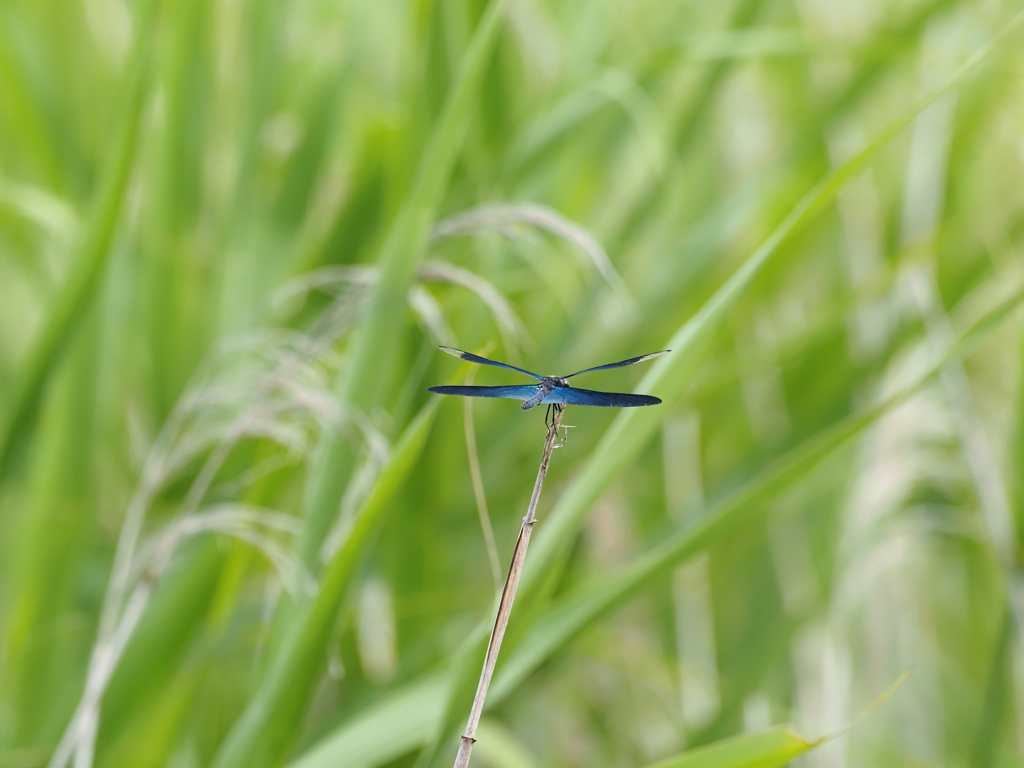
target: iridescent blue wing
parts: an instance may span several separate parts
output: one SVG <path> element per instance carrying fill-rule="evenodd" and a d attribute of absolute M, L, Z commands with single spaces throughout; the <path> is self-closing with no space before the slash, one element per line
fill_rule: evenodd
<path fill-rule="evenodd" d="M 648 360 L 670 352 L 672 350 L 664 350 L 654 353 L 647 354 L 621 361 L 579 371 L 561 378 L 567 378 L 589 372 L 622 367 Z"/>
<path fill-rule="evenodd" d="M 501 398 L 525 401 L 538 393 L 538 385 L 529 385 L 505 386 L 449 386 L 449 385 L 430 387 L 428 391 L 440 394 L 476 397 Z"/>
<path fill-rule="evenodd" d="M 556 387 L 542 400 L 544 404 L 553 403 L 606 407 L 634 407 L 660 404 L 662 401 L 658 398 L 650 395 L 603 392 L 571 387 Z"/>
<path fill-rule="evenodd" d="M 438 346 L 440 350 L 457 357 L 471 362 L 503 368 L 522 373 L 539 380 L 544 377 L 532 372 L 504 363 L 490 360 L 474 354 L 453 348 L 442 346 Z"/>

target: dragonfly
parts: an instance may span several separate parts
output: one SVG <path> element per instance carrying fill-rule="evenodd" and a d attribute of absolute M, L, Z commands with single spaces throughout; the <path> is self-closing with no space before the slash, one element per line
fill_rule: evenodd
<path fill-rule="evenodd" d="M 428 391 L 441 394 L 474 397 L 500 398 L 524 401 L 521 408 L 526 411 L 540 404 L 560 406 L 579 405 L 606 407 L 632 407 L 656 405 L 662 402 L 659 398 L 650 395 L 604 392 L 572 387 L 567 379 L 586 373 L 622 367 L 645 361 L 667 353 L 672 350 L 665 350 L 583 370 L 564 376 L 544 376 L 501 362 L 495 361 L 451 347 L 439 346 L 440 350 L 459 358 L 474 363 L 498 367 L 524 374 L 537 380 L 534 384 L 502 386 L 431 386 Z"/>

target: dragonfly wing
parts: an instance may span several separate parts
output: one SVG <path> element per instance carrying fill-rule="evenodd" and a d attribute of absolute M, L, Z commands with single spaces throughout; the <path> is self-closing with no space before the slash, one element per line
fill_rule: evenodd
<path fill-rule="evenodd" d="M 562 378 L 569 378 L 584 373 L 615 368 L 622 367 L 645 361 L 665 354 L 672 350 L 664 350 L 657 352 L 643 355 L 614 363 L 603 365 L 579 371 Z"/>
<path fill-rule="evenodd" d="M 605 392 L 569 387 L 557 387 L 544 398 L 543 402 L 605 407 L 634 407 L 660 404 L 662 401 L 658 398 L 649 395 Z"/>
<path fill-rule="evenodd" d="M 498 367 L 522 373 L 539 380 L 544 377 L 532 372 L 504 363 L 495 361 L 467 352 L 453 348 L 444 346 L 437 347 L 443 351 L 454 356 L 471 362 Z"/>
<path fill-rule="evenodd" d="M 428 391 L 440 394 L 476 397 L 500 398 L 525 401 L 538 393 L 538 385 L 529 385 L 505 386 L 461 386 L 449 385 L 430 387 Z"/>

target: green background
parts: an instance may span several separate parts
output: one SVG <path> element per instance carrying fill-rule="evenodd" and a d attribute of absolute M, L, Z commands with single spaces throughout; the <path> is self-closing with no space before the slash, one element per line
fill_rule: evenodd
<path fill-rule="evenodd" d="M 580 387 L 656 394 L 663 406 L 625 410 L 568 408 L 569 442 L 554 455 L 524 576 L 473 759 L 476 766 L 796 766 L 1015 767 L 1024 760 L 1024 591 L 1020 559 L 1024 519 L 1021 298 L 1024 294 L 1024 35 L 1014 1 L 738 0 L 728 2 L 477 0 L 443 2 L 3 0 L 0 4 L 0 766 L 349 767 L 450 765 L 468 712 L 494 601 L 532 485 L 544 435 L 541 409 L 523 413 L 514 402 L 429 396 L 428 385 L 527 383 L 519 374 L 464 364 L 435 350 L 445 343 L 551 375 L 671 347 L 658 361 L 574 379 Z"/>

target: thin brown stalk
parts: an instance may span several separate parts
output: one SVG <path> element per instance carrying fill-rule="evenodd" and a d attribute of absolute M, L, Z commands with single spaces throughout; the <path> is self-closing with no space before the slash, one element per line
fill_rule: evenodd
<path fill-rule="evenodd" d="M 526 515 L 523 520 L 499 602 L 486 653 L 483 667 L 466 729 L 462 737 L 454 768 L 468 768 L 476 733 L 504 634 L 507 626 L 526 555 L 533 527 L 536 520 L 535 514 L 544 480 L 546 476 L 552 452 L 556 446 L 558 433 L 564 413 L 564 406 L 557 406 L 547 431 L 542 458 Z"/>

